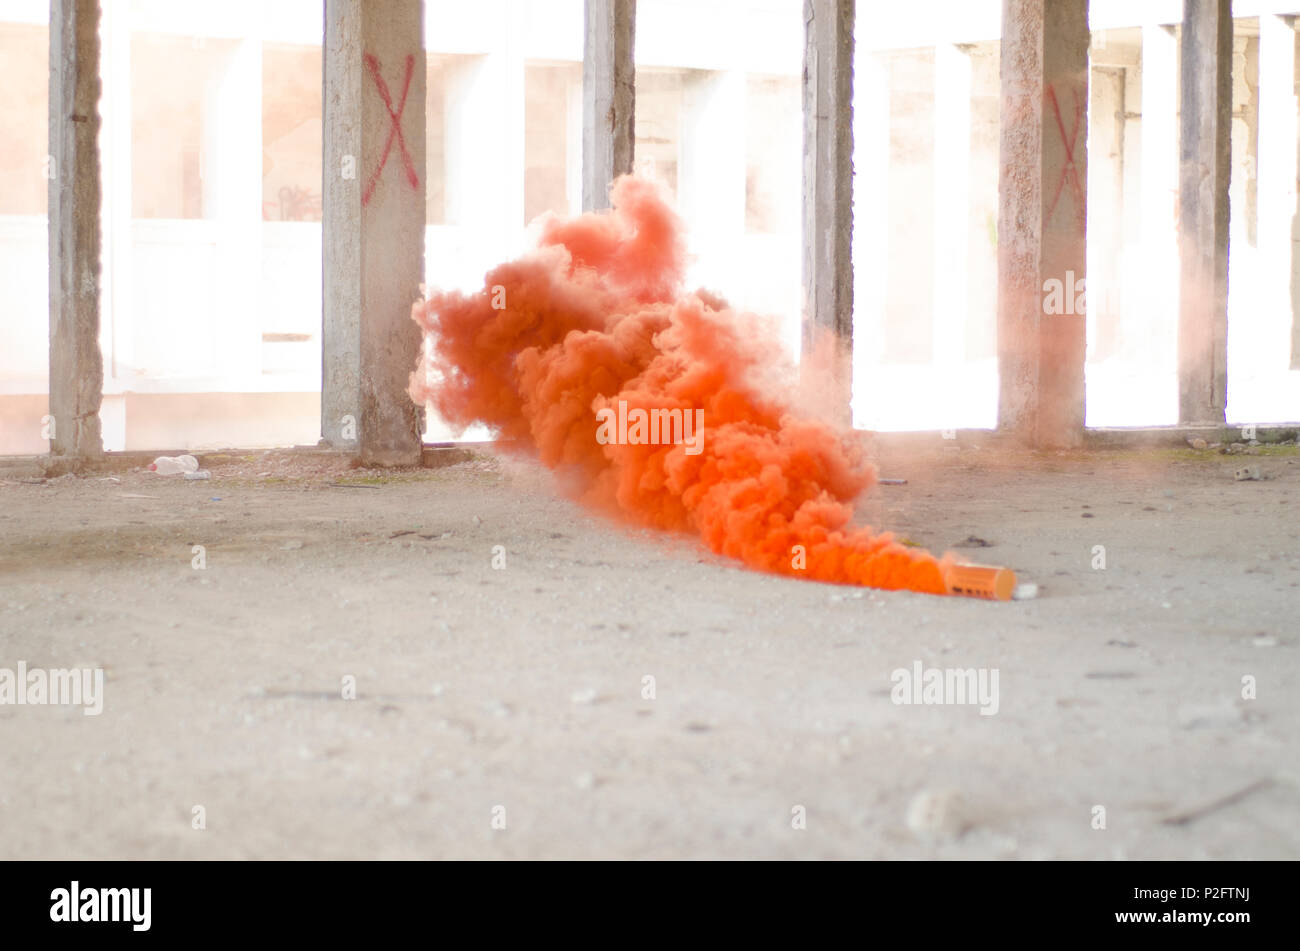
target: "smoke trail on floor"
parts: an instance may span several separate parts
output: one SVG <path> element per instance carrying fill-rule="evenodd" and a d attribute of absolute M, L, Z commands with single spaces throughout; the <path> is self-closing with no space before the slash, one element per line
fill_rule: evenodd
<path fill-rule="evenodd" d="M 525 443 L 586 503 L 641 525 L 697 534 L 709 548 L 763 571 L 828 581 L 943 594 L 946 561 L 851 523 L 854 500 L 875 483 L 875 473 L 855 439 L 798 406 L 790 365 L 769 322 L 733 309 L 708 292 L 686 293 L 682 286 L 686 260 L 681 223 L 654 183 L 626 176 L 614 184 L 612 212 L 543 222 L 535 250 L 488 272 L 481 292 L 435 292 L 412 309 L 429 342 L 411 381 L 411 398 L 431 405 L 454 428 L 480 423 L 495 428 L 503 439 Z"/>

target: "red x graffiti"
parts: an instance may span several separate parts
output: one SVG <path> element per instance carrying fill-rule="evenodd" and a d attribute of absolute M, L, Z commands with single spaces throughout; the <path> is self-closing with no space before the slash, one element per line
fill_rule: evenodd
<path fill-rule="evenodd" d="M 1076 90 L 1074 94 L 1074 120 L 1071 134 L 1067 137 L 1061 112 L 1053 86 L 1049 86 L 1047 94 L 1053 110 L 1060 137 L 1065 150 L 1066 161 L 1057 185 L 1056 191 L 1048 211 L 1048 220 L 1050 221 L 1067 181 L 1071 182 L 1076 199 L 1076 214 L 1081 220 L 1084 213 L 1084 198 L 1083 187 L 1076 167 L 1074 154 L 1082 122 L 1083 110 Z"/>
<path fill-rule="evenodd" d="M 363 56 L 364 63 L 377 88 L 391 119 L 390 131 L 378 164 L 370 176 L 362 196 L 363 207 L 370 201 L 377 186 L 379 177 L 385 166 L 395 139 L 399 144 L 407 180 L 413 188 L 418 188 L 419 182 L 412 158 L 408 152 L 401 126 L 401 120 L 414 72 L 415 56 L 408 54 L 405 61 L 405 73 L 400 99 L 395 110 L 390 91 L 380 72 L 380 65 L 376 57 L 368 53 Z"/>

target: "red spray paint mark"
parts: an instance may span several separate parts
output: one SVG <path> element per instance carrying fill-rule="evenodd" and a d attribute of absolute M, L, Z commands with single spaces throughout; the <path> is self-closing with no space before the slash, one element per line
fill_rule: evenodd
<path fill-rule="evenodd" d="M 853 501 L 876 482 L 859 440 L 799 404 L 794 383 L 799 378 L 771 325 L 705 292 L 686 293 L 682 283 L 687 257 L 680 221 L 654 183 L 625 176 L 612 187 L 612 212 L 542 222 L 536 249 L 488 271 L 481 291 L 436 291 L 413 307 L 413 317 L 429 337 L 426 355 L 411 378 L 410 394 L 419 404 L 429 403 L 455 429 L 482 423 L 532 452 L 556 472 L 560 483 L 591 507 L 641 526 L 693 534 L 709 548 L 760 570 L 816 580 L 943 594 L 944 560 L 853 522 Z M 599 440 L 600 412 L 700 413 L 701 445 Z"/>
<path fill-rule="evenodd" d="M 405 61 L 405 72 L 400 100 L 394 110 L 390 91 L 380 71 L 380 64 L 376 57 L 368 53 L 363 56 L 364 63 L 377 88 L 391 119 L 390 130 L 378 164 L 370 176 L 362 196 L 363 207 L 369 203 L 377 186 L 379 177 L 387 162 L 394 140 L 398 141 L 407 179 L 412 188 L 418 188 L 419 182 L 412 158 L 408 152 L 401 125 L 401 120 L 414 72 L 415 59 L 412 54 L 408 54 Z"/>
<path fill-rule="evenodd" d="M 1050 221 L 1067 181 L 1071 183 L 1076 200 L 1076 215 L 1082 224 L 1084 201 L 1083 187 L 1075 164 L 1074 151 L 1076 147 L 1083 117 L 1083 111 L 1077 90 L 1074 93 L 1074 114 L 1072 131 L 1067 137 L 1061 112 L 1054 88 L 1049 85 L 1047 94 L 1053 110 L 1061 141 L 1065 149 L 1066 160 L 1053 198 L 1048 210 L 1048 220 Z"/>

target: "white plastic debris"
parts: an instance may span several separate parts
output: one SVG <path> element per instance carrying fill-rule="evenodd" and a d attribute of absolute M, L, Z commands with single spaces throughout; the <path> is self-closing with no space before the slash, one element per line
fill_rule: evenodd
<path fill-rule="evenodd" d="M 1024 582 L 1017 585 L 1013 591 L 1012 596 L 1012 600 L 1031 600 L 1037 598 L 1039 593 L 1039 586 L 1035 583 Z"/>
<path fill-rule="evenodd" d="M 193 472 L 187 472 L 183 473 L 183 478 L 187 480 L 207 480 L 211 479 L 211 472 L 208 470 L 198 470 Z"/>
<path fill-rule="evenodd" d="M 186 473 L 194 473 L 198 471 L 199 467 L 197 459 L 193 455 L 186 454 L 174 457 L 159 456 L 148 468 L 160 475 L 172 475 Z"/>

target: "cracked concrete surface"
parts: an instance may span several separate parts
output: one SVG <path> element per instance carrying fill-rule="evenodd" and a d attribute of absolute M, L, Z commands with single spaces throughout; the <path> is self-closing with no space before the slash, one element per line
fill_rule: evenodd
<path fill-rule="evenodd" d="M 1272 478 L 1235 483 L 1234 458 L 1186 452 L 1011 453 L 971 448 L 881 452 L 881 473 L 909 483 L 877 488 L 860 506 L 861 519 L 938 551 L 974 536 L 989 543 L 970 557 L 1011 566 L 1042 589 L 1037 600 L 1001 604 L 828 586 L 758 575 L 701 550 L 694 541 L 608 523 L 558 496 L 548 472 L 493 456 L 438 471 L 356 472 L 268 453 L 213 465 L 211 482 L 186 482 L 139 472 L 0 485 L 0 666 L 101 667 L 107 672 L 102 716 L 69 707 L 0 706 L 0 858 L 388 857 L 1293 858 L 1300 856 L 1298 639 L 1300 459 L 1292 448 L 1254 459 Z M 999 713 L 985 717 L 975 707 L 892 704 L 892 671 L 923 666 L 999 669 Z M 343 677 L 355 677 L 356 700 L 342 699 Z M 1242 698 L 1242 677 L 1255 677 L 1255 699 Z M 207 828 L 193 829 L 194 806 L 202 806 Z"/>

